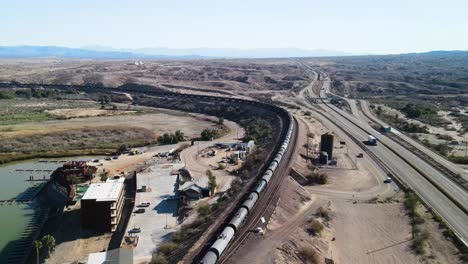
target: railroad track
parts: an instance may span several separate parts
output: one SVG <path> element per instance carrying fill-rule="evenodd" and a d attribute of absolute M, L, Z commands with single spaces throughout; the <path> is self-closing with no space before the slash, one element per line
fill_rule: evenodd
<path fill-rule="evenodd" d="M 294 157 L 296 147 L 295 147 L 298 136 L 298 123 L 296 119 L 294 119 L 294 135 L 290 142 L 290 146 L 295 146 L 289 148 L 285 159 L 282 160 L 281 164 L 269 184 L 267 188 L 262 194 L 262 198 L 257 201 L 254 211 L 250 213 L 247 221 L 240 230 L 218 262 L 219 263 L 225 263 L 234 255 L 236 251 L 248 238 L 252 233 L 252 232 L 259 224 L 261 218 L 270 208 L 275 206 L 281 194 L 280 189 L 283 188 L 288 177 L 291 166 L 291 161 Z"/>

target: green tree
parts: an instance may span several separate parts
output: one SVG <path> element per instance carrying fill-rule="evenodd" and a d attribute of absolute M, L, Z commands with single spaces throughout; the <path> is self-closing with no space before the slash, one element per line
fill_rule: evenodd
<path fill-rule="evenodd" d="M 224 125 L 224 118 L 223 117 L 219 117 L 218 121 L 218 125 Z"/>
<path fill-rule="evenodd" d="M 216 178 L 211 171 L 212 170 L 207 170 L 206 173 L 209 179 L 208 185 L 210 192 L 211 195 L 213 195 L 217 186 Z"/>
<path fill-rule="evenodd" d="M 106 171 L 104 168 L 103 170 L 99 175 L 101 181 L 103 182 L 107 180 L 109 173 L 109 171 Z"/>
<path fill-rule="evenodd" d="M 177 142 L 182 141 L 185 139 L 185 136 L 183 132 L 179 130 L 178 130 L 176 131 L 175 132 L 175 137 Z"/>
<path fill-rule="evenodd" d="M 53 248 L 55 247 L 56 243 L 55 238 L 51 235 L 50 234 L 48 235 L 43 236 L 41 240 L 43 244 L 47 250 L 47 256 L 50 256 L 50 254 Z"/>
<path fill-rule="evenodd" d="M 33 245 L 36 251 L 36 263 L 39 264 L 40 260 L 40 250 L 42 249 L 43 245 L 41 241 L 39 240 L 37 240 L 33 242 Z"/>
<path fill-rule="evenodd" d="M 201 138 L 204 140 L 211 140 L 220 136 L 220 133 L 218 129 L 214 129 L 206 128 L 208 129 L 204 129 L 201 133 Z"/>
<path fill-rule="evenodd" d="M 128 151 L 128 147 L 127 144 L 123 144 L 119 147 L 118 152 L 123 152 Z"/>

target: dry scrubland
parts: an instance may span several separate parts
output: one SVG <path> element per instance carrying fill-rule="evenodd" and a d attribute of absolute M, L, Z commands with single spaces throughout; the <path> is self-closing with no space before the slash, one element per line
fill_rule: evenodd
<path fill-rule="evenodd" d="M 410 133 L 428 147 L 433 149 L 454 162 L 468 164 L 468 160 L 463 158 L 465 151 L 465 143 L 468 131 L 468 52 L 455 52 L 451 53 L 439 52 L 435 52 L 427 54 L 413 54 L 405 55 L 348 57 L 320 59 L 307 59 L 309 65 L 328 74 L 332 80 L 331 89 L 338 94 L 352 98 L 364 98 L 376 104 L 374 111 L 378 117 L 384 120 L 400 130 Z"/>
<path fill-rule="evenodd" d="M 78 61 L 45 59 L 43 60 L 0 60 L 0 81 L 7 82 L 14 81 L 28 83 L 28 82 L 54 84 L 76 84 L 101 83 L 107 86 L 116 87 L 126 83 L 138 83 L 166 87 L 194 90 L 221 90 L 225 92 L 247 92 L 253 90 L 282 90 L 299 89 L 308 82 L 306 75 L 301 67 L 291 60 L 230 60 L 168 61 L 146 61 L 142 62 L 124 61 L 113 61 L 109 62 L 85 60 Z"/>
<path fill-rule="evenodd" d="M 90 154 L 97 154 L 114 153 L 123 143 L 130 147 L 147 145 L 156 143 L 159 135 L 181 129 L 188 138 L 198 137 L 203 129 L 213 126 L 214 122 L 197 115 L 191 115 L 176 111 L 164 110 L 118 104 L 116 110 L 102 109 L 97 102 L 87 101 L 55 100 L 54 99 L 22 99 L 0 100 L 0 116 L 0 163 L 21 159 L 36 157 L 57 157 Z"/>

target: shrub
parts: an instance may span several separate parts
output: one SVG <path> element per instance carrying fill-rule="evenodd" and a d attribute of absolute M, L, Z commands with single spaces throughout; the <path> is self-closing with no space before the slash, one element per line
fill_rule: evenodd
<path fill-rule="evenodd" d="M 311 185 L 318 184 L 322 185 L 327 183 L 328 181 L 328 176 L 325 174 L 319 174 L 315 172 L 313 172 L 306 176 L 306 178 L 308 181 L 307 185 L 308 184 Z"/>
<path fill-rule="evenodd" d="M 152 259 L 150 263 L 151 264 L 167 264 L 168 262 L 165 257 L 164 255 L 157 253 L 159 254 L 153 254 Z"/>
<path fill-rule="evenodd" d="M 208 129 L 204 129 L 201 133 L 201 136 L 202 140 L 210 140 L 218 138 L 221 134 L 219 130 L 218 129 L 214 129 L 206 128 Z"/>
<path fill-rule="evenodd" d="M 321 206 L 322 207 L 319 207 L 317 215 L 321 217 L 327 221 L 329 221 L 331 218 L 331 211 L 328 209 Z"/>
<path fill-rule="evenodd" d="M 419 202 L 418 197 L 413 193 L 409 193 L 407 196 L 405 201 L 404 204 L 407 210 L 414 212 Z"/>
<path fill-rule="evenodd" d="M 211 211 L 209 204 L 202 204 L 204 205 L 200 205 L 197 210 L 198 214 L 203 217 L 208 216 Z"/>
<path fill-rule="evenodd" d="M 309 247 L 303 247 L 303 248 L 299 250 L 299 252 L 300 256 L 305 263 L 315 264 L 320 263 L 320 258 L 319 256 L 313 248 Z"/>
<path fill-rule="evenodd" d="M 172 133 L 165 133 L 161 136 L 157 137 L 159 138 L 157 139 L 160 144 L 175 144 L 185 139 L 185 137 L 184 133 L 179 130 L 177 130 L 174 134 Z"/>
<path fill-rule="evenodd" d="M 161 244 L 159 248 L 159 253 L 164 254 L 162 255 L 167 256 L 173 251 L 177 248 L 177 244 L 173 242 L 167 242 L 162 244 Z"/>
<path fill-rule="evenodd" d="M 412 245 L 413 251 L 414 249 L 417 254 L 424 254 L 425 252 L 425 247 L 428 239 L 430 235 L 429 234 L 426 230 L 425 232 L 423 232 L 419 233 L 413 241 Z"/>
<path fill-rule="evenodd" d="M 227 166 L 221 163 L 218 163 L 218 169 L 220 170 L 224 170 L 226 167 Z"/>
<path fill-rule="evenodd" d="M 308 233 L 312 235 L 320 235 L 324 228 L 323 224 L 319 221 L 315 219 L 311 221 L 307 229 Z"/>

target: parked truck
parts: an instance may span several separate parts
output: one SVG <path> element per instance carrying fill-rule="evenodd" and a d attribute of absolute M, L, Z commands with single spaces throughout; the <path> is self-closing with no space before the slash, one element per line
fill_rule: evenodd
<path fill-rule="evenodd" d="M 368 137 L 368 144 L 371 145 L 377 145 L 377 140 L 374 136 L 370 135 Z"/>

